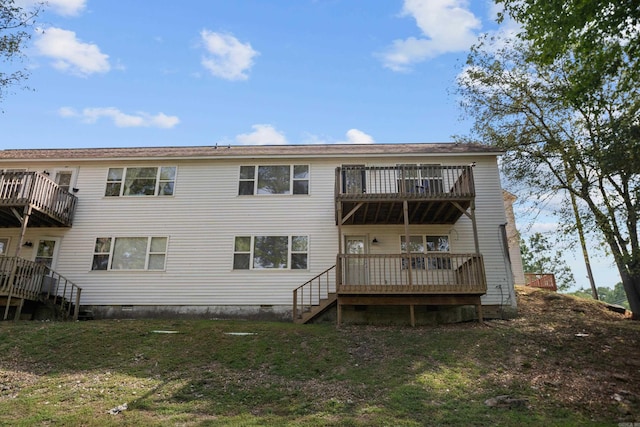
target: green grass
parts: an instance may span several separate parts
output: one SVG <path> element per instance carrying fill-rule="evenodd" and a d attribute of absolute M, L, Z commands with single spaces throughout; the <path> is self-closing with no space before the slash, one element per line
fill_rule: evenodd
<path fill-rule="evenodd" d="M 607 410 L 589 413 L 579 401 L 575 406 L 560 402 L 525 378 L 539 363 L 533 355 L 523 362 L 513 360 L 514 349 L 540 338 L 504 322 L 500 328 L 472 324 L 416 328 L 388 327 L 347 327 L 339 329 L 332 325 L 298 325 L 268 322 L 173 320 L 115 320 L 68 323 L 38 322 L 0 322 L 0 425 L 22 426 L 47 425 L 120 426 L 158 425 L 201 426 L 233 425 L 244 426 L 275 425 L 309 426 L 538 425 L 614 425 L 623 419 L 614 404 Z M 487 407 L 485 400 L 502 394 L 527 399 L 530 405 L 508 409 Z M 569 357 L 550 339 L 548 346 L 554 357 Z M 106 411 L 126 402 L 128 409 L 114 416 Z M 178 334 L 159 334 L 155 330 L 176 330 Z M 254 335 L 236 336 L 229 332 L 248 332 Z"/>

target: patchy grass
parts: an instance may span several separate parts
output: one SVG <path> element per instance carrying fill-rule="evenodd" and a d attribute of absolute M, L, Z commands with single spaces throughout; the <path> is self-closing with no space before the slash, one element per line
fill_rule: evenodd
<path fill-rule="evenodd" d="M 0 322 L 0 425 L 162 426 L 271 425 L 319 426 L 524 425 L 615 425 L 621 422 L 640 422 L 640 324 L 608 311 L 599 303 L 536 290 L 518 289 L 521 316 L 514 320 L 414 328 L 361 326 L 302 325 L 236 321 L 120 320 L 67 323 L 39 322 Z M 518 403 L 502 407 L 487 406 L 486 400 L 506 395 Z M 116 414 L 107 413 L 125 402 L 128 408 Z M 175 330 L 177 334 L 153 333 L 159 330 Z M 254 335 L 228 335 L 244 331 Z"/>

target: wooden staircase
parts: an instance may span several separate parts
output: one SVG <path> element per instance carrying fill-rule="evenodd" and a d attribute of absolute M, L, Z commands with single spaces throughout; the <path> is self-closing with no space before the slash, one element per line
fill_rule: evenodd
<path fill-rule="evenodd" d="M 334 265 L 297 288 L 293 292 L 293 322 L 301 324 L 307 323 L 316 318 L 337 303 L 337 295 L 335 291 L 335 282 L 336 276 L 334 270 L 336 266 Z"/>
<path fill-rule="evenodd" d="M 0 319 L 8 320 L 10 307 L 15 307 L 14 319 L 19 320 L 25 302 L 30 301 L 40 302 L 55 308 L 63 319 L 78 320 L 81 294 L 82 289 L 65 277 L 54 271 L 44 265 L 18 257 L 11 257 L 1 256 L 0 261 L 0 302 L 4 305 L 3 316 L 0 312 Z"/>
<path fill-rule="evenodd" d="M 327 298 L 320 299 L 318 304 L 310 306 L 303 311 L 299 313 L 297 318 L 294 318 L 294 322 L 303 324 L 307 323 L 318 316 L 323 313 L 328 309 L 336 305 L 337 300 L 337 296 L 335 292 L 333 293 L 329 293 Z"/>

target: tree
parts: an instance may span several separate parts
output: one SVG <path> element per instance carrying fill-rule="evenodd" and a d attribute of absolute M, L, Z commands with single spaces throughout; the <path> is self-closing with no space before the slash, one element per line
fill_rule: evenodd
<path fill-rule="evenodd" d="M 558 290 L 565 291 L 574 286 L 576 282 L 573 273 L 562 257 L 562 252 L 558 250 L 553 251 L 553 246 L 547 237 L 538 232 L 530 236 L 528 243 L 523 239 L 520 243 L 520 248 L 522 256 L 523 266 L 525 273 L 533 273 L 554 274 Z"/>
<path fill-rule="evenodd" d="M 25 44 L 30 38 L 30 33 L 26 30 L 34 24 L 34 20 L 40 9 L 38 8 L 28 11 L 16 5 L 14 0 L 0 0 L 0 61 L 4 63 L 11 63 L 23 59 L 23 49 Z M 0 100 L 5 97 L 11 86 L 16 86 L 28 78 L 28 71 L 25 69 L 20 69 L 13 71 L 5 71 L 6 69 L 4 65 L 0 70 Z"/>
<path fill-rule="evenodd" d="M 630 309 L 629 303 L 628 303 L 623 285 L 620 281 L 613 288 L 603 287 L 598 287 L 597 290 L 600 296 L 600 300 L 608 303 L 622 306 L 626 308 L 626 309 Z M 569 294 L 583 298 L 590 298 L 590 294 L 588 290 L 584 289 L 578 290 Z"/>
<path fill-rule="evenodd" d="M 530 59 L 537 53 L 532 43 L 522 39 L 500 40 L 485 37 L 471 50 L 466 67 L 459 80 L 459 91 L 465 111 L 475 119 L 473 137 L 504 150 L 502 169 L 508 179 L 522 187 L 521 196 L 535 202 L 543 197 L 556 197 L 559 209 L 567 203 L 569 193 L 580 203 L 579 209 L 588 213 L 583 217 L 585 229 L 597 233 L 606 244 L 616 264 L 632 311 L 640 317 L 640 247 L 638 239 L 638 222 L 640 211 L 640 101 L 636 91 L 627 91 L 629 85 L 640 83 L 629 81 L 629 74 L 637 74 L 637 70 L 629 70 L 630 63 L 620 62 L 616 70 L 607 70 L 602 79 L 590 82 L 588 90 L 581 86 L 579 97 L 572 82 L 576 68 L 573 54 L 560 55 L 548 63 L 540 64 Z"/>
<path fill-rule="evenodd" d="M 528 54 L 528 60 L 540 65 L 549 65 L 562 58 L 571 56 L 571 70 L 568 76 L 570 83 L 566 96 L 579 101 L 605 82 L 615 80 L 622 90 L 630 91 L 638 87 L 640 71 L 640 4 L 635 0 L 495 0 L 504 6 L 504 12 L 498 16 L 501 22 L 507 15 L 523 26 L 519 35 L 521 39 L 531 42 L 531 48 Z"/>

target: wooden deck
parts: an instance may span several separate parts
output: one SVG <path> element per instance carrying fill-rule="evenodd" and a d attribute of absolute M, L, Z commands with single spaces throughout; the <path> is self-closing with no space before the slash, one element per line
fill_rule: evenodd
<path fill-rule="evenodd" d="M 408 221 L 413 224 L 454 224 L 471 205 L 475 197 L 475 192 L 472 166 L 405 166 L 382 167 L 346 166 L 337 168 L 335 190 L 337 221 L 342 220 L 342 225 L 372 224 L 401 224 L 405 221 L 404 202 L 408 204 Z"/>
<path fill-rule="evenodd" d="M 36 172 L 2 172 L 0 176 L 0 227 L 21 227 L 24 217 L 29 215 L 29 227 L 70 227 L 72 223 L 77 201 L 76 196 L 61 188 L 47 176 Z"/>
<path fill-rule="evenodd" d="M 482 256 L 477 254 L 463 254 L 435 253 L 433 254 L 367 254 L 361 255 L 343 254 L 337 255 L 337 264 L 294 290 L 293 295 L 293 314 L 294 322 L 305 323 L 334 305 L 338 305 L 338 324 L 341 320 L 341 305 L 405 305 L 410 307 L 411 325 L 416 324 L 412 307 L 423 305 L 475 305 L 478 317 L 482 322 L 482 314 L 480 297 L 486 293 L 487 287 Z"/>

